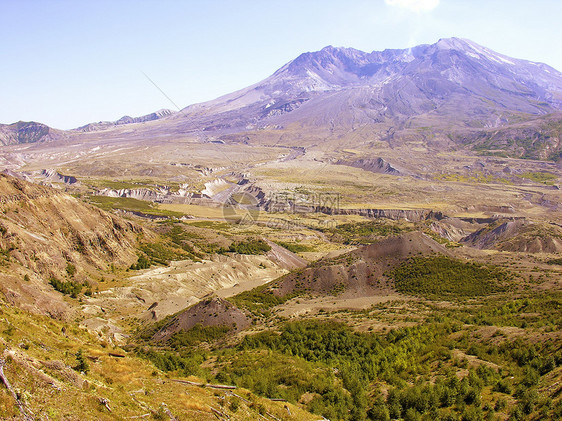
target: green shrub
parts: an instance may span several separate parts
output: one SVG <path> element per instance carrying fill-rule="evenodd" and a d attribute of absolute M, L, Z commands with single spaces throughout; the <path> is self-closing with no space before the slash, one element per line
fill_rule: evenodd
<path fill-rule="evenodd" d="M 346 223 L 330 229 L 324 230 L 331 235 L 331 240 L 341 242 L 345 244 L 370 244 L 379 241 L 381 237 L 385 237 L 399 234 L 403 232 L 409 231 L 413 228 L 403 226 L 393 221 L 385 220 L 381 220 L 353 223 Z"/>
<path fill-rule="evenodd" d="M 67 274 L 72 277 L 73 276 L 74 276 L 76 272 L 76 268 L 73 264 L 69 263 L 68 263 L 65 270 L 66 270 Z"/>
<path fill-rule="evenodd" d="M 278 241 L 276 243 L 282 247 L 283 247 L 292 252 L 295 253 L 314 251 L 314 248 L 312 247 L 301 244 L 295 243 L 290 243 Z"/>
<path fill-rule="evenodd" d="M 83 352 L 81 349 L 75 354 L 77 363 L 73 368 L 77 371 L 79 372 L 88 373 L 89 371 L 89 365 L 86 359 L 83 354 Z"/>
<path fill-rule="evenodd" d="M 270 290 L 268 285 L 264 285 L 248 291 L 245 291 L 231 298 L 230 300 L 239 307 L 247 310 L 256 316 L 265 316 L 269 315 L 269 311 L 271 308 L 284 303 L 290 299 L 298 296 L 299 292 L 288 294 L 282 297 L 277 296 Z"/>
<path fill-rule="evenodd" d="M 400 292 L 431 297 L 455 297 L 487 295 L 505 289 L 502 284 L 511 279 L 509 274 L 502 270 L 485 266 L 470 262 L 465 262 L 445 256 L 436 256 L 411 258 L 386 275 L 394 279 L 396 288 Z"/>
<path fill-rule="evenodd" d="M 203 326 L 197 323 L 194 327 L 186 331 L 181 331 L 174 334 L 169 338 L 167 342 L 170 347 L 177 350 L 188 347 L 192 347 L 202 342 L 209 342 L 217 340 L 225 336 L 231 329 L 229 326 Z"/>
<path fill-rule="evenodd" d="M 132 265 L 131 265 L 130 269 L 135 270 L 137 270 L 146 269 L 150 267 L 150 261 L 144 256 L 139 256 L 139 257 L 136 263 Z"/>
<path fill-rule="evenodd" d="M 52 276 L 49 280 L 50 285 L 52 285 L 55 290 L 64 294 L 69 295 L 74 298 L 82 291 L 83 285 L 77 282 L 71 280 L 69 281 L 62 281 Z"/>
<path fill-rule="evenodd" d="M 136 348 L 136 354 L 151 361 L 157 368 L 163 371 L 176 371 L 185 376 L 206 374 L 200 366 L 204 360 L 204 356 L 202 354 L 188 350 L 187 352 L 181 352 L 181 353 L 166 351 L 157 351 L 150 349 Z"/>

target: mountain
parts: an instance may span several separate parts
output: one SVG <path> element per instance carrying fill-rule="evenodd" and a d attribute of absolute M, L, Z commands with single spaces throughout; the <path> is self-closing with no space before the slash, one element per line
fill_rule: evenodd
<path fill-rule="evenodd" d="M 508 148 L 507 156 L 555 161 L 560 158 L 562 130 L 562 73 L 548 65 L 509 57 L 465 39 L 450 38 L 428 45 L 420 45 L 412 48 L 365 52 L 350 48 L 326 47 L 319 51 L 303 53 L 261 82 L 205 103 L 191 105 L 178 112 L 163 110 L 136 118 L 126 116 L 114 122 L 91 123 L 64 134 L 73 144 L 94 140 L 114 140 L 192 137 L 204 142 L 217 138 L 221 141 L 299 146 L 338 143 L 346 137 L 348 147 L 364 146 L 376 142 L 386 143 L 390 148 L 418 141 L 441 150 L 461 147 L 482 154 L 495 155 Z M 19 127 L 15 135 L 12 125 L 0 127 L 0 138 L 4 144 L 51 140 L 52 129 L 39 125 L 35 129 Z"/>
<path fill-rule="evenodd" d="M 408 120 L 415 125 L 419 116 L 447 121 L 441 123 L 451 126 L 450 118 L 455 117 L 463 127 L 482 127 L 499 125 L 513 113 L 543 115 L 562 109 L 562 73 L 544 64 L 510 58 L 467 40 L 453 38 L 443 39 L 432 45 L 421 45 L 411 49 L 376 51 L 369 53 L 349 48 L 327 47 L 317 52 L 305 53 L 288 63 L 262 82 L 212 101 L 187 107 L 174 117 L 183 121 L 189 116 L 189 124 L 203 124 L 204 130 L 212 131 L 236 128 L 262 128 L 270 126 L 282 126 L 295 122 L 316 126 L 353 128 L 361 124 L 375 124 L 390 121 L 403 125 Z"/>
<path fill-rule="evenodd" d="M 118 120 L 114 121 L 102 121 L 95 123 L 90 123 L 80 127 L 74 129 L 75 131 L 86 132 L 108 129 L 109 128 L 116 126 L 134 123 L 142 123 L 150 121 L 158 120 L 165 117 L 169 116 L 175 113 L 174 111 L 167 109 L 161 109 L 157 111 L 146 115 L 136 117 L 124 116 Z"/>
<path fill-rule="evenodd" d="M 208 102 L 191 105 L 177 112 L 143 124 L 127 124 L 126 131 L 119 122 L 84 126 L 81 131 L 103 129 L 107 139 L 195 136 L 202 142 L 215 137 L 225 142 L 236 142 L 304 146 L 338 143 L 347 137 L 347 146 L 356 147 L 375 142 L 384 142 L 391 148 L 418 141 L 441 150 L 461 147 L 483 154 L 498 154 L 497 149 L 508 148 L 507 156 L 548 160 L 558 160 L 561 152 L 560 139 L 562 135 L 562 73 L 548 65 L 509 57 L 465 39 L 452 38 L 412 48 L 365 52 L 349 48 L 326 47 L 319 51 L 302 54 L 259 83 Z M 509 137 L 514 145 L 505 145 L 505 136 Z M 496 130 L 510 129 L 498 136 Z"/>
<path fill-rule="evenodd" d="M 0 144 L 5 146 L 9 145 L 29 143 L 42 142 L 60 138 L 63 132 L 52 128 L 42 123 L 19 121 L 15 123 L 6 125 L 4 124 L 0 124 Z"/>

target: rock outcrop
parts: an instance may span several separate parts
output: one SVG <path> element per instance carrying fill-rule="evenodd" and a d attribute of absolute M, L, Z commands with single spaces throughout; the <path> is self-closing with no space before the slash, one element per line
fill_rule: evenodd
<path fill-rule="evenodd" d="M 357 208 L 353 209 L 333 208 L 318 207 L 313 210 L 330 215 L 358 215 L 373 219 L 380 218 L 385 218 L 393 220 L 405 220 L 415 222 L 432 219 L 439 220 L 445 217 L 441 212 L 427 209 L 365 209 Z"/>
<path fill-rule="evenodd" d="M 552 223 L 535 222 L 524 219 L 509 220 L 507 219 L 500 219 L 477 231 L 467 236 L 460 241 L 466 244 L 481 249 L 492 249 L 504 251 L 536 253 L 562 253 L 562 226 Z"/>
<path fill-rule="evenodd" d="M 43 169 L 40 174 L 45 177 L 45 181 L 57 183 L 61 183 L 70 185 L 78 183 L 77 177 L 66 175 L 61 174 L 53 169 Z"/>

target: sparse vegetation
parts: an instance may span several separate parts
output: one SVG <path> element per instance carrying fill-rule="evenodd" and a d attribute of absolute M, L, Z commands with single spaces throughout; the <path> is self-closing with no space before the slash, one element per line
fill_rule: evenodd
<path fill-rule="evenodd" d="M 281 246 L 294 253 L 297 253 L 314 251 L 314 247 L 309 246 L 304 244 L 296 243 L 291 243 L 287 242 L 277 241 L 276 243 Z"/>
<path fill-rule="evenodd" d="M 175 243 L 171 244 L 165 241 L 164 242 L 144 243 L 140 245 L 139 249 L 143 254 L 139 255 L 137 262 L 130 266 L 130 270 L 137 270 L 149 268 L 152 264 L 165 266 L 169 265 L 171 261 L 182 260 L 187 260 L 200 261 L 200 254 L 187 245 L 179 245 Z"/>
<path fill-rule="evenodd" d="M 475 174 L 467 175 L 455 173 L 451 173 L 439 174 L 435 176 L 436 180 L 448 181 L 468 183 L 481 184 L 489 184 L 493 183 L 508 184 L 513 184 L 509 180 L 504 177 L 498 177 L 494 175 L 490 174 L 485 174 L 481 172 L 476 172 Z"/>
<path fill-rule="evenodd" d="M 517 177 L 528 179 L 538 183 L 541 183 L 547 185 L 553 185 L 558 176 L 554 174 L 546 172 L 525 172 L 520 174 L 516 174 Z"/>
<path fill-rule="evenodd" d="M 236 241 L 231 244 L 228 250 L 229 252 L 233 252 L 241 254 L 256 255 L 263 254 L 271 250 L 271 247 L 264 241 L 260 239 L 249 239 L 244 241 Z"/>
<path fill-rule="evenodd" d="M 76 272 L 76 268 L 74 264 L 68 263 L 65 270 L 66 270 L 66 272 L 70 277 L 74 276 Z"/>
<path fill-rule="evenodd" d="M 182 331 L 175 333 L 168 339 L 167 343 L 172 349 L 179 350 L 195 346 L 203 342 L 212 342 L 224 337 L 232 328 L 228 326 L 203 326 L 197 323 L 194 327 L 186 331 Z"/>
<path fill-rule="evenodd" d="M 239 307 L 247 310 L 257 316 L 269 316 L 271 308 L 281 304 L 298 295 L 297 293 L 288 294 L 282 297 L 276 296 L 271 289 L 269 289 L 267 285 L 259 287 L 243 292 L 231 298 L 231 301 Z"/>

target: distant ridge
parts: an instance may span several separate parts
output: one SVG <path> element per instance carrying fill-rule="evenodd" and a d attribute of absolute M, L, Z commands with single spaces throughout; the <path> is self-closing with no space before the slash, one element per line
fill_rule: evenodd
<path fill-rule="evenodd" d="M 140 123 L 157 120 L 174 114 L 174 111 L 167 109 L 162 109 L 155 112 L 145 115 L 137 117 L 124 116 L 118 120 L 114 121 L 102 121 L 95 123 L 90 123 L 73 130 L 87 132 L 93 131 L 102 130 L 115 126 L 134 123 Z"/>

